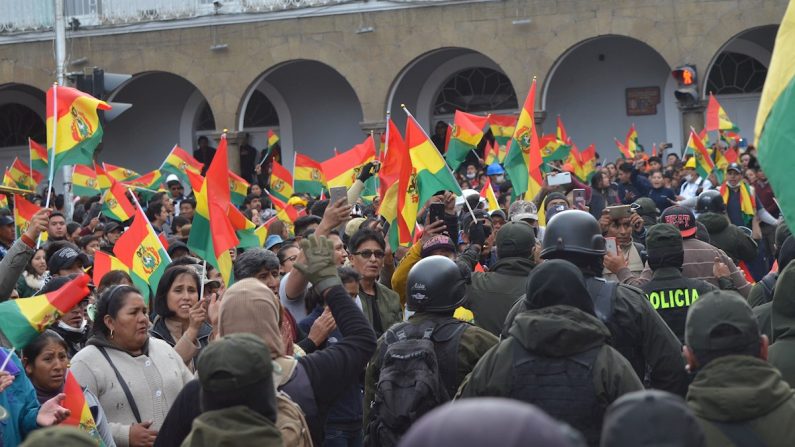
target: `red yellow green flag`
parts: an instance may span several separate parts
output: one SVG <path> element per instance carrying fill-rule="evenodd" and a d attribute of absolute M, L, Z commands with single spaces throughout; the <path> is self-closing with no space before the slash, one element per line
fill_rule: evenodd
<path fill-rule="evenodd" d="M 688 147 L 692 147 L 694 151 L 696 171 L 702 178 L 708 177 L 715 169 L 715 165 L 712 160 L 710 152 L 703 144 L 703 143 L 696 133 L 691 128 L 691 131 L 688 143 Z"/>
<path fill-rule="evenodd" d="M 75 165 L 72 176 L 72 181 L 73 193 L 78 196 L 85 197 L 91 197 L 100 193 L 99 184 L 98 184 L 96 171 L 91 167 L 83 165 Z"/>
<path fill-rule="evenodd" d="M 97 183 L 100 190 L 104 190 L 111 187 L 112 180 L 110 176 L 106 173 L 105 169 L 98 164 L 94 162 L 94 169 L 96 173 Z"/>
<path fill-rule="evenodd" d="M 643 146 L 639 143 L 638 134 L 634 122 L 630 128 L 627 135 L 625 145 L 629 153 L 634 157 L 637 152 L 642 150 Z"/>
<path fill-rule="evenodd" d="M 97 109 L 110 110 L 110 105 L 74 88 L 59 86 L 55 85 L 48 90 L 46 97 L 46 111 L 47 147 L 55 154 L 48 158 L 54 159 L 53 172 L 65 164 L 84 164 L 88 165 L 92 163 L 94 150 L 101 140 L 103 131 L 98 118 Z"/>
<path fill-rule="evenodd" d="M 232 261 L 230 251 L 240 243 L 228 216 L 228 209 L 231 205 L 226 135 L 223 135 L 214 158 L 208 169 L 201 189 L 196 192 L 196 200 L 197 204 L 187 245 L 192 251 L 212 265 L 220 272 L 225 284 L 229 286 L 232 280 Z"/>
<path fill-rule="evenodd" d="M 385 148 L 381 153 L 382 163 L 378 175 L 380 180 L 379 185 L 380 189 L 379 194 L 382 198 L 382 203 L 388 189 L 398 181 L 401 165 L 401 161 L 404 155 L 408 158 L 405 153 L 405 143 L 397 127 L 390 117 L 387 124 L 387 129 L 384 136 L 385 144 Z M 394 147 L 397 152 L 390 154 L 390 152 Z"/>
<path fill-rule="evenodd" d="M 359 174 L 363 165 L 375 159 L 375 142 L 373 136 L 368 136 L 364 142 L 355 146 L 351 149 L 321 163 L 323 174 L 327 182 L 327 187 L 329 188 L 341 186 L 347 188 L 351 187 Z"/>
<path fill-rule="evenodd" d="M 34 214 L 41 210 L 41 207 L 27 200 L 21 195 L 14 195 L 14 217 L 16 233 L 17 238 L 18 237 L 26 232 L 29 226 L 30 221 Z"/>
<path fill-rule="evenodd" d="M 541 156 L 539 138 L 535 127 L 534 116 L 536 82 L 534 78 L 529 92 L 518 119 L 510 148 L 504 162 L 505 169 L 512 181 L 515 197 L 519 198 L 523 195 L 532 200 L 541 189 L 543 182 L 541 170 L 542 160 Z"/>
<path fill-rule="evenodd" d="M 204 177 L 199 173 L 195 173 L 191 171 L 187 171 L 187 175 L 192 191 L 196 191 L 200 190 L 204 182 Z"/>
<path fill-rule="evenodd" d="M 615 143 L 618 149 L 620 154 L 624 159 L 628 160 L 632 160 L 634 157 L 634 153 L 631 152 L 625 144 L 618 140 L 619 139 L 614 138 Z"/>
<path fill-rule="evenodd" d="M 491 184 L 491 179 L 487 178 L 486 182 L 480 192 L 480 196 L 486 199 L 488 204 L 488 212 L 499 210 L 500 208 L 495 194 Z"/>
<path fill-rule="evenodd" d="M 410 158 L 406 144 L 391 117 L 388 121 L 386 142 L 387 149 L 382 166 L 379 172 L 382 199 L 378 213 L 390 224 L 388 237 L 392 247 L 409 244 L 412 240 L 412 233 L 415 227 L 417 203 L 418 199 L 416 188 L 416 176 L 414 176 Z M 412 190 L 409 192 L 409 185 L 413 185 Z M 411 225 L 406 222 L 412 220 Z"/>
<path fill-rule="evenodd" d="M 293 195 L 293 179 L 291 173 L 279 163 L 277 161 L 273 161 L 271 175 L 269 181 L 269 189 L 272 194 L 281 200 L 285 202 Z"/>
<path fill-rule="evenodd" d="M 135 189 L 139 197 L 143 197 L 146 201 L 152 197 L 161 189 L 163 177 L 160 170 L 155 170 L 124 182 L 123 183 L 124 185 Z"/>
<path fill-rule="evenodd" d="M 754 194 L 751 194 L 750 188 L 745 181 L 741 181 L 739 187 L 741 211 L 743 215 L 746 225 L 750 227 L 756 210 L 756 199 Z M 724 182 L 720 188 L 720 193 L 725 203 L 728 203 L 730 190 L 728 186 L 728 182 Z"/>
<path fill-rule="evenodd" d="M 571 141 L 567 134 L 567 133 L 561 118 L 558 114 L 556 124 L 556 139 L 566 144 L 571 144 Z"/>
<path fill-rule="evenodd" d="M 307 193 L 313 196 L 319 196 L 325 187 L 325 179 L 323 175 L 322 165 L 318 162 L 307 156 L 296 152 L 293 174 L 294 182 L 293 188 L 296 193 Z"/>
<path fill-rule="evenodd" d="M 94 262 L 92 271 L 94 284 L 99 284 L 102 279 L 108 272 L 116 270 L 124 271 L 129 274 L 131 269 L 116 257 L 102 251 L 96 251 L 94 255 Z"/>
<path fill-rule="evenodd" d="M 272 151 L 274 147 L 280 140 L 279 136 L 274 132 L 272 130 L 268 130 L 267 135 L 267 147 L 269 151 Z"/>
<path fill-rule="evenodd" d="M 498 150 L 489 140 L 484 147 L 484 161 L 486 166 L 489 166 L 495 163 L 499 163 L 499 157 Z"/>
<path fill-rule="evenodd" d="M 6 195 L 2 194 L 0 194 L 0 208 L 7 208 L 9 207 L 8 203 L 8 199 Z"/>
<path fill-rule="evenodd" d="M 129 200 L 126 195 L 127 189 L 123 183 L 113 182 L 112 186 L 103 194 L 102 200 L 103 204 L 101 213 L 110 218 L 121 222 L 125 222 L 134 216 L 136 211 L 135 207 Z"/>
<path fill-rule="evenodd" d="M 596 171 L 596 152 L 595 145 L 591 143 L 585 150 L 580 152 L 580 170 L 578 175 L 584 182 L 588 183 Z"/>
<path fill-rule="evenodd" d="M 454 123 L 451 132 L 451 137 L 447 147 L 447 151 L 445 155 L 447 162 L 452 170 L 457 170 L 461 164 L 465 161 L 470 151 L 475 150 L 483 137 L 484 131 L 488 124 L 490 118 L 475 115 L 456 110 L 454 117 Z"/>
<path fill-rule="evenodd" d="M 242 206 L 248 193 L 248 189 L 250 185 L 247 181 L 238 175 L 231 171 L 228 172 L 229 180 L 230 198 L 231 202 L 237 206 Z"/>
<path fill-rule="evenodd" d="M 44 175 L 48 173 L 48 155 L 46 147 L 29 138 L 29 149 L 31 168 Z"/>
<path fill-rule="evenodd" d="M 542 171 L 547 171 L 547 163 L 560 160 L 566 160 L 569 156 L 572 146 L 558 139 L 556 135 L 550 134 L 542 137 L 540 143 L 542 159 L 544 163 L 542 166 Z"/>
<path fill-rule="evenodd" d="M 162 172 L 174 174 L 186 181 L 190 180 L 187 175 L 189 171 L 200 175 L 204 165 L 186 151 L 177 145 L 175 145 L 162 164 L 160 169 Z"/>
<path fill-rule="evenodd" d="M 113 253 L 120 261 L 130 269 L 130 274 L 134 283 L 141 291 L 147 303 L 154 292 L 163 274 L 171 260 L 160 240 L 141 209 L 137 207 L 134 214 L 134 218 L 130 226 L 119 238 L 114 246 Z"/>
<path fill-rule="evenodd" d="M 116 181 L 121 182 L 129 180 L 140 176 L 140 174 L 130 169 L 117 166 L 107 163 L 103 163 L 103 167 L 106 174 L 112 179 Z"/>
<path fill-rule="evenodd" d="M 22 349 L 42 332 L 57 321 L 60 316 L 74 308 L 80 301 L 89 296 L 90 292 L 87 286 L 89 281 L 88 275 L 83 274 L 68 282 L 56 291 L 28 298 L 10 300 L 0 303 L 0 329 L 15 349 Z"/>
<path fill-rule="evenodd" d="M 710 91 L 710 94 L 705 117 L 706 121 L 705 127 L 707 131 L 711 132 L 716 131 L 727 131 L 735 133 L 739 133 L 740 129 L 729 119 L 728 115 Z"/>
<path fill-rule="evenodd" d="M 88 433 L 95 442 L 100 446 L 105 445 L 99 432 L 97 426 L 85 397 L 81 386 L 70 371 L 67 369 L 63 392 L 65 396 L 61 404 L 62 407 L 70 411 L 70 414 L 60 425 L 74 426 Z"/>
<path fill-rule="evenodd" d="M 44 175 L 32 169 L 26 164 L 17 158 L 16 157 L 9 171 L 9 175 L 20 188 L 35 190 L 36 186 L 44 180 Z"/>
<path fill-rule="evenodd" d="M 497 146 L 507 147 L 510 140 L 514 134 L 517 121 L 517 117 L 513 115 L 489 115 L 489 125 Z"/>
<path fill-rule="evenodd" d="M 263 247 L 268 234 L 267 227 L 263 226 L 258 227 L 243 215 L 236 207 L 230 206 L 228 209 L 228 216 L 238 238 L 240 248 L 246 248 Z"/>
<path fill-rule="evenodd" d="M 406 141 L 413 169 L 413 174 L 416 178 L 416 185 L 408 184 L 409 190 L 416 189 L 419 200 L 418 204 L 424 204 L 438 191 L 450 191 L 458 195 L 463 194 L 455 178 L 448 168 L 443 157 L 413 117 L 409 114 L 406 126 Z M 417 220 L 406 222 L 413 226 Z"/>
<path fill-rule="evenodd" d="M 13 179 L 8 168 L 6 168 L 4 175 L 2 184 L 4 185 L 2 186 L 8 186 L 17 188 L 19 187 Z"/>

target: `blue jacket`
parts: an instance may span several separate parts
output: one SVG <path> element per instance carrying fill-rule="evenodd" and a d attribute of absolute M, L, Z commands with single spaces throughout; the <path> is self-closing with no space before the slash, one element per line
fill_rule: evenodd
<path fill-rule="evenodd" d="M 630 184 L 618 183 L 618 195 L 623 204 L 630 204 L 639 198 L 642 197 L 648 196 L 651 187 L 651 183 L 645 176 L 639 175 L 637 170 L 633 169 L 630 180 Z M 632 197 L 627 197 L 627 192 L 632 192 Z"/>
<path fill-rule="evenodd" d="M 0 395 L 0 405 L 8 411 L 10 417 L 0 422 L 0 430 L 2 430 L 2 441 L 4 446 L 18 446 L 28 434 L 39 427 L 36 421 L 40 406 L 34 387 L 26 375 L 20 360 L 15 354 L 11 353 L 12 357 L 5 371 L 13 371 L 16 379 Z M 7 355 L 9 351 L 3 347 L 2 352 Z M 5 355 L 0 355 L 0 362 L 5 359 Z"/>
<path fill-rule="evenodd" d="M 667 199 L 675 200 L 675 196 L 674 191 L 669 188 L 664 187 L 658 188 L 652 188 L 649 192 L 648 197 L 652 199 L 661 213 L 667 208 L 673 204 Z"/>

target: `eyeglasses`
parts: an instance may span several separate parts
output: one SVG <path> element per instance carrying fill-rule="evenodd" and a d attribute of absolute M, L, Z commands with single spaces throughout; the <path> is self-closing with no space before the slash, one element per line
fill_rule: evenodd
<path fill-rule="evenodd" d="M 284 259 L 281 263 L 282 265 L 287 262 L 294 262 L 297 260 L 298 256 L 299 255 L 294 255 Z"/>
<path fill-rule="evenodd" d="M 373 256 L 374 256 L 378 259 L 383 259 L 385 256 L 385 252 L 380 250 L 364 250 L 357 252 L 356 252 L 352 254 L 360 256 L 365 259 L 369 259 Z"/>

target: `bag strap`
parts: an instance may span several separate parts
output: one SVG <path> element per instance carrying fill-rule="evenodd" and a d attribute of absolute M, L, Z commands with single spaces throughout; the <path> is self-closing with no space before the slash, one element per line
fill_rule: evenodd
<path fill-rule="evenodd" d="M 734 445 L 744 447 L 767 447 L 767 444 L 746 424 L 736 424 L 714 421 L 708 421 L 718 428 L 724 436 L 730 440 Z"/>
<path fill-rule="evenodd" d="M 141 423 L 142 421 L 137 405 L 131 393 L 127 384 L 123 378 L 115 365 L 110 358 L 104 347 L 98 347 L 98 349 L 107 361 L 113 370 L 120 385 L 128 401 L 131 410 L 137 422 Z"/>

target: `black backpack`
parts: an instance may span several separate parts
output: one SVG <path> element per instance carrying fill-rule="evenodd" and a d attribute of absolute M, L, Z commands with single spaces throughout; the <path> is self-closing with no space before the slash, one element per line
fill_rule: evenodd
<path fill-rule="evenodd" d="M 451 399 L 455 394 L 458 350 L 460 338 L 466 327 L 466 323 L 452 319 L 441 322 L 427 321 L 417 324 L 409 322 L 395 325 L 384 334 L 385 346 L 372 409 L 373 416 L 367 428 L 365 445 L 385 447 L 394 446 L 413 423 L 426 413 Z"/>

